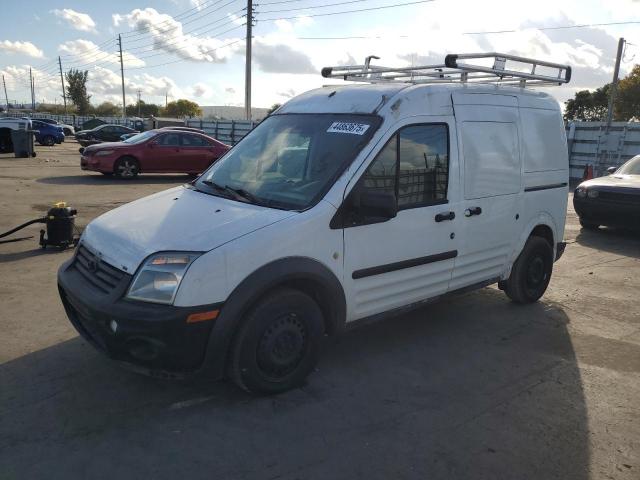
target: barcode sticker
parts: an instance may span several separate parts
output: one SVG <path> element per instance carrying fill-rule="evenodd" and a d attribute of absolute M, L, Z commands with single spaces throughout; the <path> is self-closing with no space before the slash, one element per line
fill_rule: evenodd
<path fill-rule="evenodd" d="M 329 133 L 344 133 L 358 135 L 363 135 L 368 129 L 370 125 L 357 123 L 343 122 L 334 122 L 327 131 Z"/>

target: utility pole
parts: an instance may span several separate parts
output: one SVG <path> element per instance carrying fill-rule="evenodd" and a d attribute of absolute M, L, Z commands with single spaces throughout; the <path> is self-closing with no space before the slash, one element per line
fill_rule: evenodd
<path fill-rule="evenodd" d="M 64 110 L 65 114 L 67 114 L 67 110 L 66 95 L 65 89 L 64 78 L 62 68 L 60 55 L 59 57 L 59 62 L 60 76 L 62 88 L 62 95 L 64 103 Z"/>
<path fill-rule="evenodd" d="M 624 38 L 620 38 L 618 44 L 617 54 L 615 64 L 613 76 L 613 81 L 611 85 L 610 92 L 608 108 L 606 130 L 607 135 L 611 125 L 613 113 L 613 110 L 618 81 L 621 60 L 624 48 L 625 42 Z"/>
<path fill-rule="evenodd" d="M 167 108 L 168 104 L 168 90 L 165 94 L 165 109 Z"/>
<path fill-rule="evenodd" d="M 121 68 L 122 93 L 122 100 L 123 104 L 122 111 L 122 117 L 126 117 L 125 91 L 124 70 L 123 65 L 122 42 L 121 36 L 119 33 L 118 38 L 119 52 Z"/>
<path fill-rule="evenodd" d="M 245 77 L 245 111 L 246 119 L 250 121 L 251 119 L 251 74 L 252 52 L 252 39 L 253 7 L 252 0 L 247 0 L 247 10 L 246 33 Z"/>
<path fill-rule="evenodd" d="M 30 82 L 31 98 L 32 110 L 35 110 L 34 89 L 34 85 L 33 81 L 32 70 L 30 66 L 29 72 L 30 78 Z"/>
<path fill-rule="evenodd" d="M 5 96 L 6 104 L 6 108 L 8 114 L 9 112 L 9 102 L 7 92 L 5 78 L 3 74 L 2 76 L 3 84 Z"/>
<path fill-rule="evenodd" d="M 141 91 L 142 90 L 138 89 L 137 94 L 138 116 L 139 118 L 141 115 Z"/>

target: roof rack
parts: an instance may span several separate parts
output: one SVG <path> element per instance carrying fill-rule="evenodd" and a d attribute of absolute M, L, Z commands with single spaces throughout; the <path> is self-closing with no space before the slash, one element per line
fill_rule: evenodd
<path fill-rule="evenodd" d="M 377 83 L 404 83 L 423 84 L 456 83 L 491 84 L 514 85 L 522 87 L 546 85 L 560 85 L 569 82 L 571 77 L 571 66 L 500 53 L 491 52 L 474 54 L 447 54 L 443 64 L 428 65 L 397 68 L 370 65 L 372 59 L 380 59 L 374 55 L 366 58 L 364 65 L 324 67 L 321 75 L 326 78 L 342 78 L 347 81 Z M 476 60 L 484 60 L 493 59 L 493 66 L 477 64 Z M 544 68 L 544 74 L 535 72 L 540 67 Z"/>

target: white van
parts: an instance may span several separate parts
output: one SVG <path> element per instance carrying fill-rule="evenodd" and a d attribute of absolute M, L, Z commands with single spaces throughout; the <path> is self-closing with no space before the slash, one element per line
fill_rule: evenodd
<path fill-rule="evenodd" d="M 569 176 L 565 133 L 558 103 L 551 96 L 525 88 L 532 84 L 562 84 L 570 79 L 570 67 L 498 54 L 448 56 L 444 65 L 391 69 L 366 65 L 324 68 L 324 77 L 339 77 L 364 83 L 319 88 L 292 99 L 264 121 L 200 177 L 189 184 L 152 195 L 110 211 L 91 222 L 84 232 L 75 256 L 61 267 L 58 276 L 60 294 L 71 322 L 87 340 L 114 359 L 154 375 L 175 376 L 200 375 L 214 380 L 226 376 L 250 392 L 280 392 L 300 384 L 315 366 L 321 337 L 335 334 L 354 321 L 389 315 L 450 294 L 497 283 L 515 303 L 532 303 L 542 297 L 551 277 L 553 263 L 562 253 Z M 461 62 L 475 57 L 477 65 Z M 519 69 L 506 69 L 508 61 Z M 493 65 L 481 65 L 489 57 Z"/>

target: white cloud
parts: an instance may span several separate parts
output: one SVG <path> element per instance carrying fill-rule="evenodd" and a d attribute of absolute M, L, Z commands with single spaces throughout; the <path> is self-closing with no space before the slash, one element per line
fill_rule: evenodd
<path fill-rule="evenodd" d="M 316 73 L 317 69 L 313 65 L 310 59 L 305 53 L 295 50 L 288 45 L 284 44 L 271 44 L 255 39 L 253 47 L 253 58 L 263 72 L 274 73 Z"/>
<path fill-rule="evenodd" d="M 73 56 L 73 64 L 88 64 L 92 63 L 103 64 L 119 64 L 120 62 L 118 53 L 101 50 L 95 43 L 88 40 L 80 39 L 65 42 L 58 47 L 59 51 L 65 54 Z M 144 66 L 145 62 L 134 55 L 125 51 L 123 54 L 123 62 L 126 67 L 137 67 Z"/>
<path fill-rule="evenodd" d="M 0 49 L 8 53 L 21 54 L 29 56 L 35 58 L 41 58 L 44 56 L 42 50 L 38 48 L 32 43 L 27 41 L 24 42 L 20 41 L 15 41 L 5 40 L 0 42 Z"/>
<path fill-rule="evenodd" d="M 187 60 L 216 63 L 224 63 L 235 50 L 233 46 L 228 44 L 239 41 L 239 39 L 227 39 L 223 40 L 213 37 L 192 35 L 183 31 L 182 24 L 169 15 L 160 13 L 151 7 L 143 9 L 136 9 L 125 15 L 115 14 L 112 16 L 115 27 L 125 23 L 130 27 L 142 33 L 149 34 L 153 43 L 153 49 L 177 55 L 182 58 Z"/>
<path fill-rule="evenodd" d="M 64 20 L 72 27 L 77 30 L 84 31 L 94 31 L 96 26 L 94 20 L 87 14 L 70 9 L 55 9 L 50 12 Z"/>
<path fill-rule="evenodd" d="M 193 96 L 200 98 L 203 97 L 209 97 L 211 94 L 211 90 L 209 86 L 201 82 L 199 82 L 192 86 L 192 92 Z"/>

